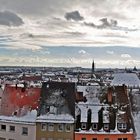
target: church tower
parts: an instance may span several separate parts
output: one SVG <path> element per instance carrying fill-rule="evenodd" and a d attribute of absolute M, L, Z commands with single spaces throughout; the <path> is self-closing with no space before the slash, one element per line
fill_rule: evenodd
<path fill-rule="evenodd" d="M 92 66 L 92 75 L 95 71 L 95 64 L 93 59 Z"/>

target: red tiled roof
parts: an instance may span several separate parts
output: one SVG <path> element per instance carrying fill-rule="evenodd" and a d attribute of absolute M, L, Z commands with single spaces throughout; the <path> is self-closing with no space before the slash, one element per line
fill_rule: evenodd
<path fill-rule="evenodd" d="M 11 113 L 12 113 L 17 109 L 21 108 L 25 106 L 27 106 L 32 109 L 37 109 L 39 102 L 40 95 L 41 89 L 42 88 L 32 87 L 28 88 L 12 86 L 8 85 L 6 85 L 5 88 L 4 93 L 2 97 L 2 101 L 1 112 L 3 115 L 11 115 Z"/>
<path fill-rule="evenodd" d="M 24 76 L 23 75 L 22 80 L 27 81 L 41 81 L 42 80 L 42 76 L 38 76 L 34 75 L 36 76 L 28 75 L 30 76 Z"/>

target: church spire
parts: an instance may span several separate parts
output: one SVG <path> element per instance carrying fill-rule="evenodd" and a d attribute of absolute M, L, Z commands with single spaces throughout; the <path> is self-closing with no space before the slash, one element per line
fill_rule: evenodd
<path fill-rule="evenodd" d="M 93 59 L 92 66 L 92 75 L 95 71 L 95 64 Z"/>

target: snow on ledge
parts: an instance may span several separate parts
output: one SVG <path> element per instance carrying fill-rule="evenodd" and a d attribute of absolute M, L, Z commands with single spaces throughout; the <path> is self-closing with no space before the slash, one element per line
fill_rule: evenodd
<path fill-rule="evenodd" d="M 1 114 L 0 118 L 0 122 L 6 122 L 17 123 L 32 124 L 33 123 L 34 124 L 36 122 L 37 112 L 36 110 L 32 110 L 32 111 L 27 113 L 27 115 L 19 117 L 15 116 L 2 116 Z"/>
<path fill-rule="evenodd" d="M 54 114 L 44 114 L 46 115 L 42 115 L 38 117 L 37 118 L 36 122 L 43 122 L 58 123 L 74 123 L 74 118 L 69 114 L 56 114 L 58 115 Z"/>
<path fill-rule="evenodd" d="M 94 131 L 91 129 L 87 131 L 83 130 L 76 131 L 75 133 L 80 134 L 115 134 L 113 135 L 118 134 L 124 134 L 125 133 L 121 132 L 118 130 L 110 130 L 110 132 L 107 132 L 102 129 L 98 131 Z M 128 132 L 124 132 L 126 133 L 125 134 L 134 134 L 134 132 L 132 131 Z"/>

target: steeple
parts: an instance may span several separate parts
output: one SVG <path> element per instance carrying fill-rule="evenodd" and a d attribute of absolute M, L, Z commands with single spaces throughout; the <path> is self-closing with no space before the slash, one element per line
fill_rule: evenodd
<path fill-rule="evenodd" d="M 95 71 L 95 64 L 93 59 L 92 66 L 92 75 Z"/>

